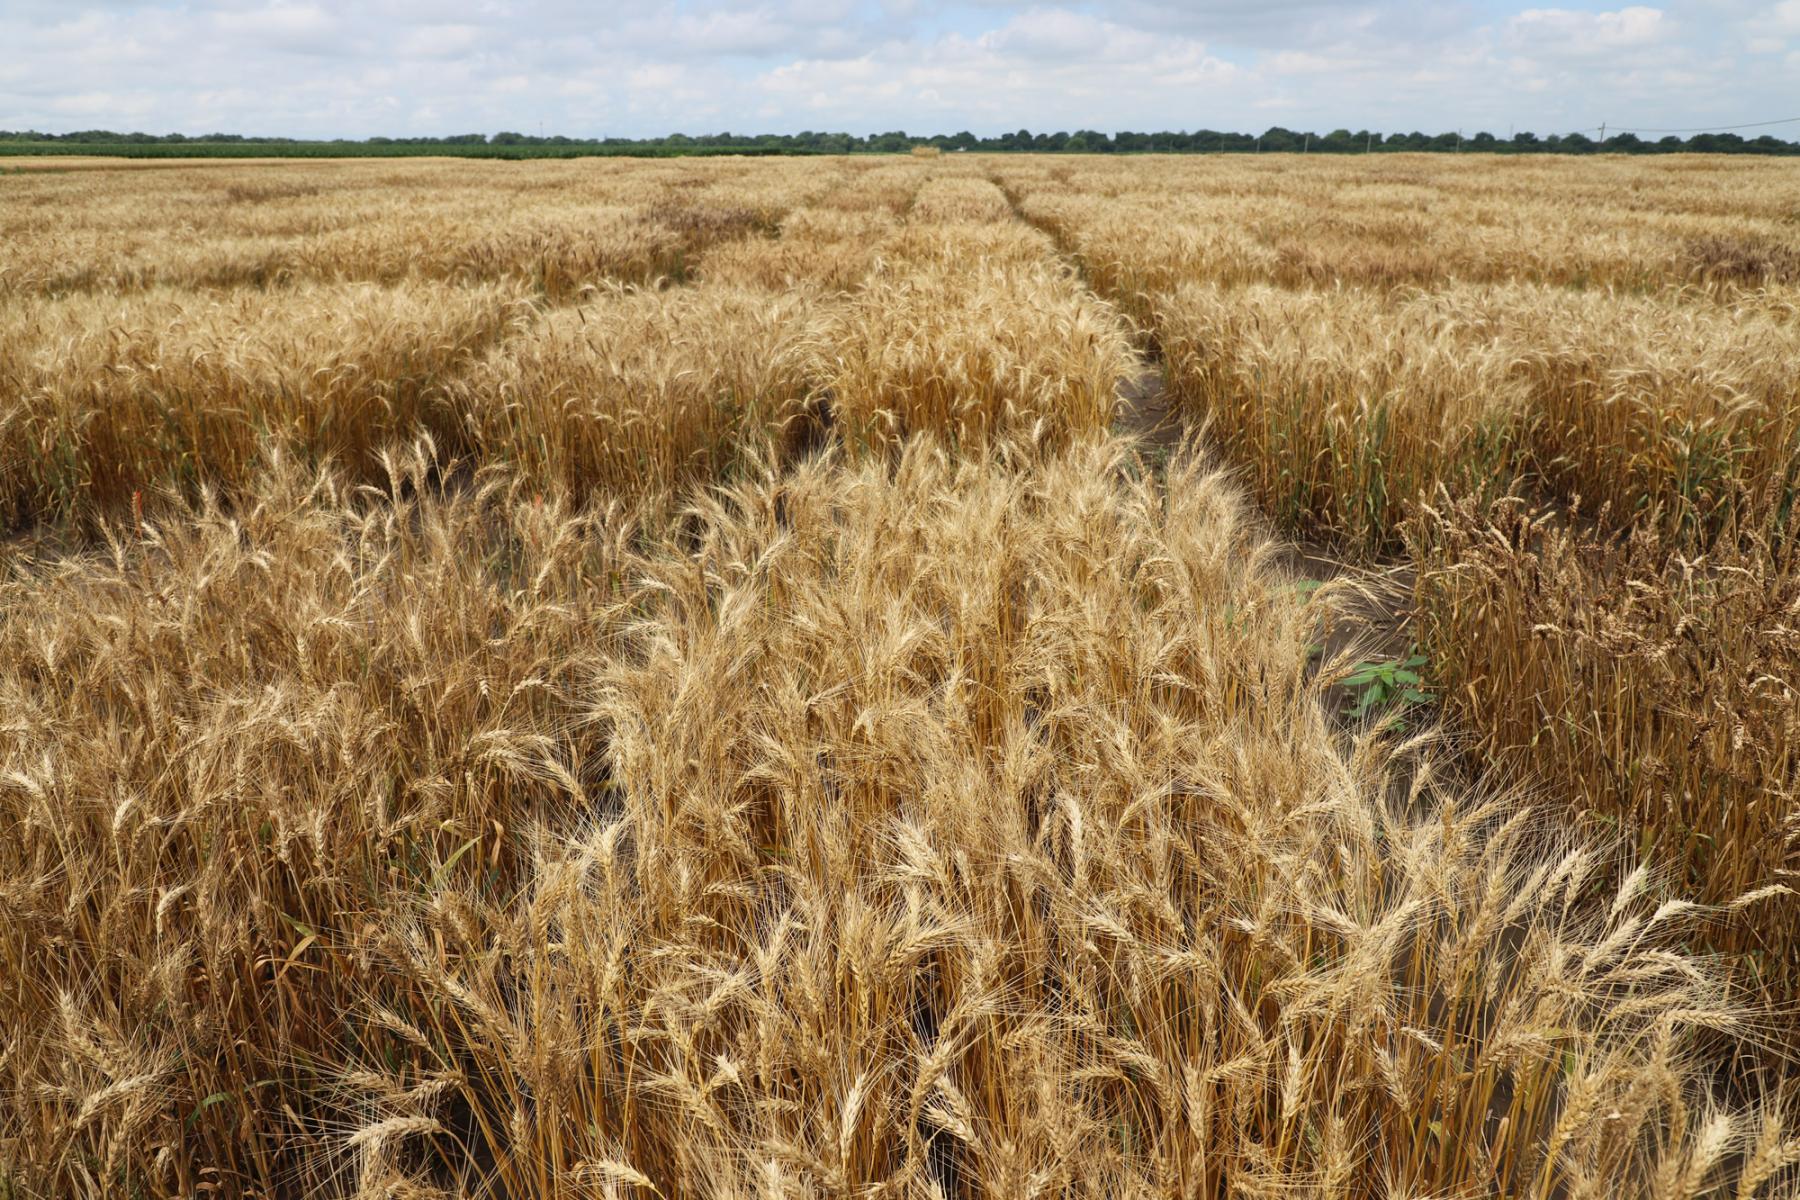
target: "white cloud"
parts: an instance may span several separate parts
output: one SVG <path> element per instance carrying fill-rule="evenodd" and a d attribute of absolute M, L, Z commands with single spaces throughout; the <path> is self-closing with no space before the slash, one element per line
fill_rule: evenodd
<path fill-rule="evenodd" d="M 1145 32 L 1100 19 L 1089 14 L 1063 9 L 1033 9 L 1011 20 L 1007 25 L 979 37 L 978 44 L 995 54 L 1042 62 L 1072 62 L 1119 59 L 1156 53 L 1162 39 Z"/>
<path fill-rule="evenodd" d="M 345 47 L 344 28 L 337 15 L 318 4 L 272 3 L 264 6 L 219 12 L 213 15 L 214 28 L 233 40 L 246 42 L 268 51 L 332 54 Z"/>
<path fill-rule="evenodd" d="M 111 113 L 119 111 L 141 113 L 153 104 L 152 98 L 142 94 L 130 95 L 102 91 L 92 92 L 77 92 L 56 97 L 50 101 L 51 107 L 58 112 L 85 117 Z"/>
<path fill-rule="evenodd" d="M 1558 9 L 1528 9 L 1514 17 L 1507 25 L 1513 43 L 1584 55 L 1606 54 L 1655 44 L 1670 33 L 1671 25 L 1662 9 L 1633 6 L 1610 12 Z"/>
<path fill-rule="evenodd" d="M 407 31 L 400 37 L 397 47 L 398 57 L 432 59 L 447 58 L 470 54 L 481 47 L 484 32 L 473 24 L 429 24 Z"/>

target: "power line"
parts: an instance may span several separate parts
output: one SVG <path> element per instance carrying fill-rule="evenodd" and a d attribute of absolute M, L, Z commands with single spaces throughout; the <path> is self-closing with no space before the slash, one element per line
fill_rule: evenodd
<path fill-rule="evenodd" d="M 1649 128 L 1645 127 L 1615 128 L 1616 133 L 1654 133 L 1665 134 L 1721 132 L 1786 124 L 1800 122 L 1800 116 L 1733 125 L 1683 128 Z M 1599 127 L 1587 127 L 1577 132 L 1585 132 L 1596 130 L 1604 131 L 1609 126 L 1603 125 Z"/>

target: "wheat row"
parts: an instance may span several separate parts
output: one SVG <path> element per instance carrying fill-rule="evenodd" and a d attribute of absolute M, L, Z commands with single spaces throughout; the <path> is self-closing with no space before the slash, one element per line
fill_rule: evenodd
<path fill-rule="evenodd" d="M 1787 1007 L 1800 995 L 1800 757 L 1800 646 L 1793 637 L 1800 587 L 1791 550 L 1800 480 L 1800 233 L 1791 166 L 1739 170 L 1697 157 L 1648 166 L 1614 161 L 1578 168 L 1537 161 L 1215 168 L 1168 159 L 1144 169 L 1010 165 L 995 172 L 1026 218 L 1052 235 L 1098 290 L 1135 316 L 1177 408 L 1207 431 L 1281 529 L 1361 557 L 1399 557 L 1415 577 L 1413 631 L 1447 708 L 1478 737 L 1490 765 L 1529 780 L 1606 828 L 1626 828 L 1691 894 L 1718 903 L 1760 897 L 1700 940 Z"/>

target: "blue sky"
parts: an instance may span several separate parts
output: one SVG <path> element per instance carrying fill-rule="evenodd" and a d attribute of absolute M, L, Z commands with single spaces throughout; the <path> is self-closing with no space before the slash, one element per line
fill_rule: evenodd
<path fill-rule="evenodd" d="M 1659 3 L 1526 5 L 1470 0 L 1333 3 L 1322 0 L 1128 0 L 1026 4 L 992 0 L 656 0 L 600 5 L 560 0 L 188 0 L 182 3 L 0 0 L 0 128 L 255 132 L 295 136 L 439 134 L 507 129 L 589 135 L 826 130 L 994 133 L 1006 129 L 1334 128 L 1491 130 L 1714 126 L 1800 115 L 1800 0 L 1663 0 Z M 1800 138 L 1799 124 L 1773 131 Z"/>

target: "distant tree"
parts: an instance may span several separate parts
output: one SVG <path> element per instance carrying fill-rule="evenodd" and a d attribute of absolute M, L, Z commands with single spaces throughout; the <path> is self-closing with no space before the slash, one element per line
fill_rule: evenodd
<path fill-rule="evenodd" d="M 1258 135 L 1211 130 L 1147 132 L 1125 130 L 1110 134 L 1092 129 L 1036 134 L 1024 129 L 984 138 L 967 131 L 922 136 L 896 131 L 862 136 L 806 130 L 796 134 L 738 134 L 728 131 L 691 137 L 680 132 L 661 138 L 532 136 L 508 130 L 491 135 L 463 134 L 440 137 L 371 137 L 362 141 L 341 138 L 303 144 L 329 147 L 364 146 L 377 151 L 388 147 L 543 146 L 574 154 L 580 146 L 628 152 L 685 152 L 703 147 L 779 153 L 784 151 L 846 153 L 869 148 L 899 152 L 924 144 L 942 149 L 1105 153 L 1110 152 L 1246 152 L 1259 149 L 1275 152 L 1359 152 L 1379 146 L 1387 150 L 1519 152 L 1648 154 L 1677 152 L 1800 155 L 1800 145 L 1766 133 L 1749 140 L 1731 131 L 1695 134 L 1690 140 L 1669 134 L 1652 143 L 1624 131 L 1600 143 L 1583 133 L 1551 135 L 1541 139 L 1527 130 L 1502 141 L 1484 130 L 1465 138 L 1451 131 L 1430 136 L 1417 131 L 1387 135 L 1338 128 L 1323 136 L 1276 126 Z M 94 129 L 59 133 L 0 131 L 0 142 L 90 146 L 219 145 L 235 143 L 296 144 L 296 139 L 213 133 L 194 136 Z"/>

